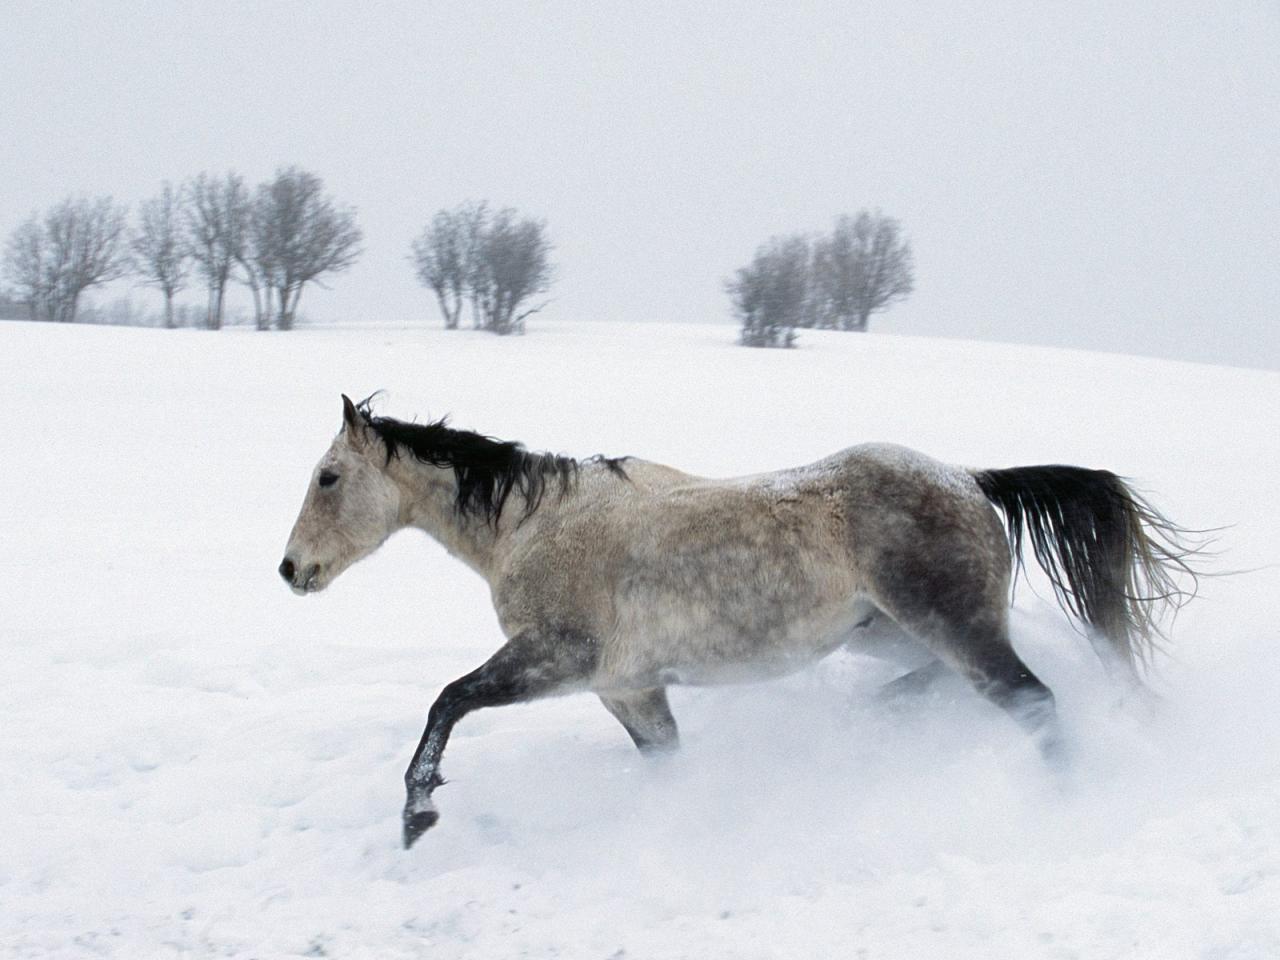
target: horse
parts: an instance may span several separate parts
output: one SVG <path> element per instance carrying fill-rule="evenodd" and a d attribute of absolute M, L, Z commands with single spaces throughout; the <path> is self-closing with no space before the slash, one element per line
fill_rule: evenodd
<path fill-rule="evenodd" d="M 433 704 L 405 777 L 402 841 L 406 850 L 439 820 L 432 794 L 442 783 L 440 764 L 451 730 L 470 711 L 580 691 L 594 692 L 644 754 L 675 750 L 679 733 L 668 703 L 667 685 L 732 683 L 785 675 L 844 646 L 899 661 L 911 670 L 889 686 L 916 688 L 943 674 L 957 673 L 1032 735 L 1051 764 L 1064 757 L 1053 694 L 1014 651 L 1007 628 L 1012 584 L 1023 565 L 1026 540 L 1061 604 L 1105 657 L 1137 679 L 1158 647 L 1161 617 L 1195 594 L 1179 584 L 1193 572 L 1185 531 L 1163 516 L 1125 480 L 1108 471 L 1057 465 L 974 470 L 942 463 L 906 447 L 879 443 L 856 445 L 806 466 L 732 479 L 702 478 L 635 457 L 578 459 L 545 453 L 436 421 L 415 424 L 380 415 L 344 395 L 342 428 L 314 469 L 278 573 L 299 596 L 320 591 L 402 528 L 419 527 L 486 580 L 506 643 L 480 667 L 446 685 Z"/>

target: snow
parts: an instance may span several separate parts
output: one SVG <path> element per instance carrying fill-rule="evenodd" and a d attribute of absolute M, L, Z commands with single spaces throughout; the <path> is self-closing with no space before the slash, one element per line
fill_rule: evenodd
<path fill-rule="evenodd" d="M 1103 354 L 897 337 L 806 334 L 794 352 L 737 349 L 728 328 L 559 323 L 511 340 L 424 328 L 313 329 L 281 334 L 175 332 L 0 324 L 5 426 L 0 429 L 0 612 L 5 652 L 0 664 L 0 955 L 17 957 L 740 958 L 1275 958 L 1280 950 L 1280 726 L 1277 574 L 1280 374 Z M 915 711 L 876 706 L 871 695 L 892 674 L 877 662 L 842 654 L 778 683 L 672 692 L 685 747 L 663 763 L 645 763 L 597 701 L 586 695 L 479 713 L 460 723 L 445 758 L 440 824 L 407 853 L 398 846 L 403 773 L 434 694 L 500 644 L 484 583 L 424 536 L 405 532 L 318 597 L 296 599 L 274 573 L 312 468 L 340 424 L 340 392 L 360 397 L 381 387 L 387 414 L 426 417 L 452 412 L 457 425 L 575 455 L 630 453 L 708 475 L 750 474 L 810 462 L 852 443 L 889 440 L 971 467 L 1057 462 L 1106 467 L 1140 480 L 1159 506 L 1187 526 L 1221 526 L 1219 569 L 1177 621 L 1155 699 L 1122 699 L 1041 584 L 1016 594 L 1015 643 L 1057 694 L 1076 755 L 1070 776 L 1055 781 L 1015 727 L 956 681 Z"/>

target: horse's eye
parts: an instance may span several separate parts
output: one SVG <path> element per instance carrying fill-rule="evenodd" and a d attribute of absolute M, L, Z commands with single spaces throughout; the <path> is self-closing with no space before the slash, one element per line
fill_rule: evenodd
<path fill-rule="evenodd" d="M 318 478 L 319 487 L 329 487 L 335 484 L 339 478 L 338 474 L 327 470 L 321 472 Z"/>

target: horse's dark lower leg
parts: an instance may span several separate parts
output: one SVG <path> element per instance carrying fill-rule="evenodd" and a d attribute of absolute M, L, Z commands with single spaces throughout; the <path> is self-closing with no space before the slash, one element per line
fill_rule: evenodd
<path fill-rule="evenodd" d="M 901 603 L 895 618 L 925 645 L 943 664 L 967 678 L 977 691 L 1005 711 L 1036 739 L 1044 757 L 1054 763 L 1062 761 L 1063 752 L 1053 695 L 1014 651 L 1008 637 L 1005 611 L 993 604 L 983 605 L 980 599 L 944 604 Z"/>
<path fill-rule="evenodd" d="M 1051 762 L 1060 762 L 1063 758 L 1063 746 L 1058 725 L 1055 702 L 1052 692 L 1030 669 L 1013 650 L 1006 637 L 1000 636 L 969 641 L 957 653 L 959 661 L 956 665 L 982 695 L 1005 711 L 1036 739 L 1043 755 Z"/>
<path fill-rule="evenodd" d="M 664 686 L 635 691 L 615 692 L 600 695 L 601 702 L 624 727 L 642 753 L 651 754 L 674 751 L 679 745 L 677 724 L 671 714 Z"/>
<path fill-rule="evenodd" d="M 431 797 L 433 790 L 444 782 L 439 772 L 440 760 L 452 729 L 463 716 L 476 709 L 516 703 L 585 686 L 597 664 L 597 650 L 594 640 L 574 631 L 548 630 L 522 633 L 513 638 L 479 668 L 447 685 L 430 709 L 427 725 L 405 776 L 407 798 L 403 818 L 403 838 L 406 849 L 439 819 Z"/>

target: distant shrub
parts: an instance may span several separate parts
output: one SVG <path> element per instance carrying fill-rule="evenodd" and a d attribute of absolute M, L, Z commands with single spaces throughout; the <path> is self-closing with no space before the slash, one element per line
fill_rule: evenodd
<path fill-rule="evenodd" d="M 774 237 L 760 247 L 749 265 L 740 269 L 726 285 L 735 314 L 741 325 L 740 341 L 743 345 L 759 347 L 792 347 L 796 339 L 795 329 L 802 324 L 807 299 L 810 250 L 808 241 L 802 236 Z"/>
<path fill-rule="evenodd" d="M 740 343 L 750 346 L 793 346 L 797 328 L 817 328 L 850 331 L 866 331 L 870 316 L 909 296 L 914 286 L 914 265 L 911 249 L 895 219 L 863 210 L 854 217 L 839 217 L 831 234 L 811 239 L 799 234 L 771 238 L 758 249 L 750 265 L 740 269 L 726 285 L 735 317 L 741 325 Z"/>
<path fill-rule="evenodd" d="M 420 282 L 434 292 L 447 329 L 458 328 L 465 301 L 471 304 L 474 327 L 502 335 L 523 332 L 527 318 L 542 309 L 547 303 L 533 303 L 533 298 L 549 289 L 554 271 L 549 259 L 551 248 L 544 221 L 521 217 L 516 210 L 507 207 L 492 214 L 485 203 L 466 203 L 454 209 L 439 211 L 412 244 L 410 258 Z"/>

